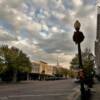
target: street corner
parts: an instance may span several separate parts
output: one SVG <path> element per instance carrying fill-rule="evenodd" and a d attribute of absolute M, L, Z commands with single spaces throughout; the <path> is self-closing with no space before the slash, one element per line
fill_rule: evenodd
<path fill-rule="evenodd" d="M 79 86 L 78 86 L 74 88 L 72 92 L 67 98 L 66 100 L 77 100 L 78 99 L 80 95 L 80 91 Z"/>

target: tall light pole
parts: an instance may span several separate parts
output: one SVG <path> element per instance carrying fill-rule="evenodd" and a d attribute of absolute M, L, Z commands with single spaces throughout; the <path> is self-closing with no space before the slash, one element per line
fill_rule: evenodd
<path fill-rule="evenodd" d="M 83 77 L 81 76 L 83 73 L 83 67 L 82 60 L 81 51 L 81 47 L 80 43 L 84 40 L 84 36 L 82 32 L 80 30 L 81 25 L 79 21 L 77 19 L 76 22 L 74 24 L 75 31 L 73 36 L 73 40 L 76 44 L 78 47 L 78 52 L 79 64 L 79 68 L 81 71 L 80 75 L 81 73 L 80 78 L 80 86 L 81 96 L 81 100 L 85 100 L 85 94 L 84 81 Z"/>

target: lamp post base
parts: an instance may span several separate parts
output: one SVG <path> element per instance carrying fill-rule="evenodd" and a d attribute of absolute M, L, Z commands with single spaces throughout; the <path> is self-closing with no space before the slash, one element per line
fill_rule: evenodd
<path fill-rule="evenodd" d="M 87 100 L 84 98 L 86 98 L 84 85 L 83 81 L 81 81 L 80 86 L 81 98 L 81 100 Z"/>

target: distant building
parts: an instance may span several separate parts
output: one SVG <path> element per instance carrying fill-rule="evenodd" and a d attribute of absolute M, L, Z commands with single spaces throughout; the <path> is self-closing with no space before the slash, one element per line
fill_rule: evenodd
<path fill-rule="evenodd" d="M 48 65 L 45 71 L 46 75 L 53 76 L 53 66 L 52 65 Z"/>
<path fill-rule="evenodd" d="M 32 62 L 32 70 L 30 74 L 30 79 L 34 79 L 35 80 L 39 79 L 40 71 L 40 63 L 38 62 Z"/>
<path fill-rule="evenodd" d="M 38 61 L 40 62 L 32 62 L 32 70 L 30 75 L 32 79 L 40 79 L 41 80 L 42 79 L 43 80 L 48 77 L 53 76 L 53 66 L 49 65 L 47 65 L 49 64 L 43 61 Z"/>
<path fill-rule="evenodd" d="M 33 62 L 32 65 L 32 72 L 30 73 L 40 73 L 40 63 L 36 62 Z"/>
<path fill-rule="evenodd" d="M 99 75 L 100 73 L 100 7 L 98 7 L 97 18 L 97 31 L 96 35 L 95 48 L 95 59 L 96 63 L 95 61 L 97 67 L 98 73 Z"/>
<path fill-rule="evenodd" d="M 66 69 L 65 69 L 61 66 L 58 67 L 56 64 L 56 66 L 52 65 L 50 65 L 47 63 L 43 61 L 38 61 L 40 62 L 32 62 L 32 70 L 30 74 L 30 79 L 34 79 L 38 80 L 36 79 L 41 80 L 49 79 L 51 77 L 55 77 L 53 76 L 58 77 L 65 77 L 66 76 L 66 72 L 64 72 L 68 70 Z"/>

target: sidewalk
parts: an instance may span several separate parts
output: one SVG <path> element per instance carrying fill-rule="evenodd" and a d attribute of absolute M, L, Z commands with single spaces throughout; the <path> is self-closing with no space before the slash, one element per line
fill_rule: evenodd
<path fill-rule="evenodd" d="M 97 82 L 94 86 L 95 93 L 94 91 L 93 93 L 92 100 L 100 100 L 100 82 Z"/>
<path fill-rule="evenodd" d="M 93 86 L 93 91 L 90 93 L 92 93 L 91 98 L 87 99 L 90 100 L 100 100 L 100 82 L 96 82 Z M 77 99 L 80 100 L 80 97 Z"/>

